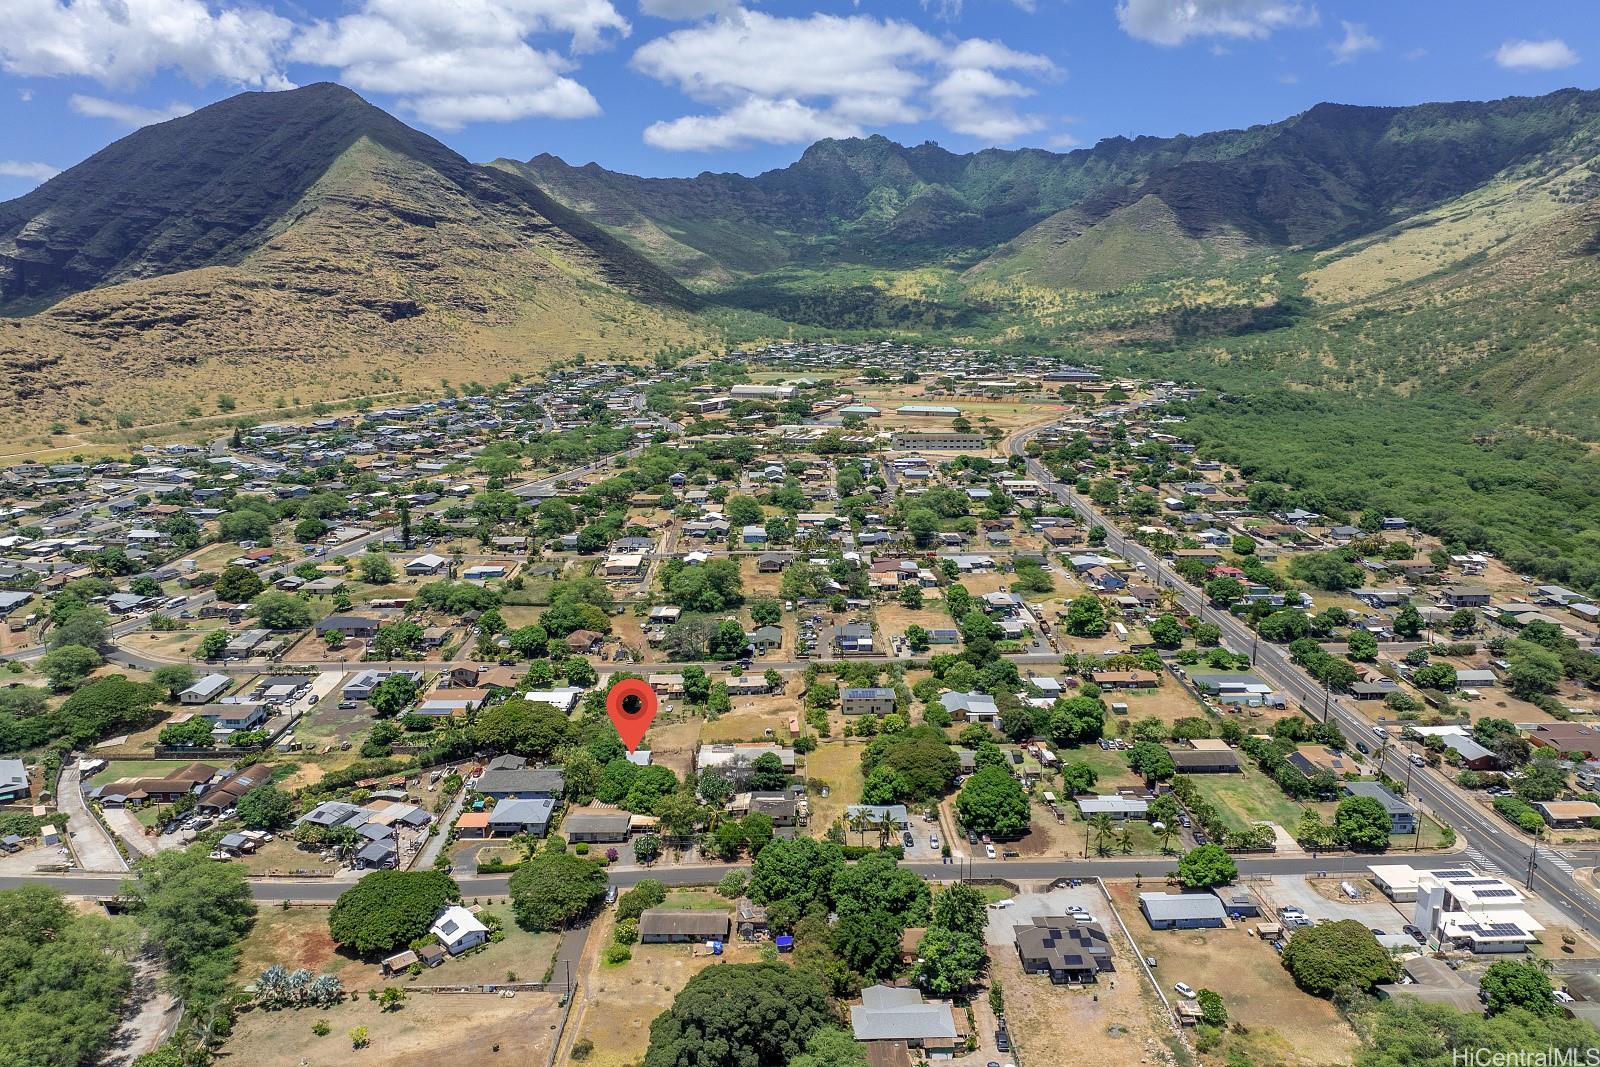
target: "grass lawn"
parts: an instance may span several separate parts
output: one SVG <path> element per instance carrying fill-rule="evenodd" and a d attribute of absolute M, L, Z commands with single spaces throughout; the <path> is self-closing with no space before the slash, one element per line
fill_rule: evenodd
<path fill-rule="evenodd" d="M 707 891 L 681 890 L 673 890 L 668 892 L 665 900 L 661 907 L 675 909 L 704 910 L 732 910 L 732 902 L 716 893 Z"/>
<path fill-rule="evenodd" d="M 186 766 L 193 761 L 181 760 L 109 760 L 107 767 L 90 779 L 90 784 L 96 786 L 127 778 L 163 777 L 170 772 Z"/>
<path fill-rule="evenodd" d="M 483 906 L 479 914 L 496 916 L 502 921 L 503 939 L 465 957 L 449 960 L 437 970 L 428 972 L 419 980 L 427 984 L 450 983 L 496 983 L 510 980 L 513 973 L 518 981 L 541 981 L 549 969 L 560 940 L 560 934 L 551 932 L 535 933 L 523 930 L 516 924 L 509 902 Z"/>
<path fill-rule="evenodd" d="M 1291 831 L 1297 826 L 1303 809 L 1309 805 L 1289 799 L 1276 784 L 1253 769 L 1248 769 L 1242 774 L 1212 774 L 1191 776 L 1200 794 L 1215 804 L 1230 829 L 1242 830 L 1259 821 L 1271 821 Z"/>
<path fill-rule="evenodd" d="M 1141 784 L 1141 778 L 1129 769 L 1124 753 L 1118 750 L 1103 750 L 1097 744 L 1074 749 L 1063 749 L 1056 752 L 1064 765 L 1079 762 L 1087 763 L 1098 775 L 1095 791 L 1102 794 L 1112 792 L 1121 786 L 1136 786 Z"/>

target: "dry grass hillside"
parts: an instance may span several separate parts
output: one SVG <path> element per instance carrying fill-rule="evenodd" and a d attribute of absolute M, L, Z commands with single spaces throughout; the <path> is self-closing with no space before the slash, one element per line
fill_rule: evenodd
<path fill-rule="evenodd" d="M 218 393 L 234 397 L 241 410 L 270 407 L 280 399 L 309 401 L 385 392 L 410 384 L 494 380 L 580 354 L 595 358 L 637 358 L 661 345 L 691 342 L 704 334 L 682 310 L 641 302 L 611 283 L 606 257 L 525 203 L 508 198 L 490 215 L 471 191 L 419 160 L 363 138 L 351 145 L 239 262 L 110 285 L 69 297 L 30 318 L 0 322 L 1 413 L 28 434 L 60 421 L 74 428 L 148 424 L 215 410 Z"/>

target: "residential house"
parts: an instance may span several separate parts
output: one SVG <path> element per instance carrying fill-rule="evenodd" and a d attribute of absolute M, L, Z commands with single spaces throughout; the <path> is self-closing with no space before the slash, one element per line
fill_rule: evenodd
<path fill-rule="evenodd" d="M 628 812 L 612 808 L 603 808 L 592 805 L 585 808 L 579 808 L 569 812 L 563 821 L 562 828 L 570 843 L 620 843 L 628 840 L 632 825 L 632 816 Z"/>
<path fill-rule="evenodd" d="M 1142 799 L 1117 795 L 1104 795 L 1079 798 L 1076 803 L 1085 820 L 1103 814 L 1116 821 L 1131 819 L 1146 819 L 1148 814 L 1148 803 Z"/>
<path fill-rule="evenodd" d="M 954 718 L 969 722 L 994 723 L 998 715 L 998 708 L 992 697 L 987 694 L 974 692 L 948 692 L 940 695 L 940 703 Z"/>
<path fill-rule="evenodd" d="M 30 794 L 30 781 L 24 762 L 19 759 L 0 759 L 0 802 L 10 803 L 27 798 Z"/>
<path fill-rule="evenodd" d="M 1211 893 L 1173 894 L 1154 892 L 1144 892 L 1139 895 L 1140 908 L 1152 929 L 1174 929 L 1219 928 L 1225 926 L 1226 916 L 1222 902 Z"/>
<path fill-rule="evenodd" d="M 862 990 L 862 1003 L 849 1008 L 853 1035 L 859 1041 L 871 1044 L 882 1042 L 904 1042 L 909 1048 L 921 1048 L 930 1059 L 950 1059 L 965 1043 L 950 1004 L 942 1002 L 926 1002 L 918 989 L 877 985 Z"/>
<path fill-rule="evenodd" d="M 896 695 L 894 689 L 884 688 L 846 688 L 840 692 L 841 712 L 847 716 L 870 714 L 880 716 L 894 712 L 896 707 Z"/>
<path fill-rule="evenodd" d="M 488 940 L 488 929 L 475 915 L 464 906 L 458 904 L 445 907 L 435 919 L 429 930 L 449 954 L 457 955 Z"/>
<path fill-rule="evenodd" d="M 1415 808 L 1395 796 L 1388 788 L 1378 782 L 1357 781 L 1344 783 L 1344 791 L 1348 796 L 1369 798 L 1378 801 L 1384 808 L 1390 820 L 1391 834 L 1402 835 L 1415 833 L 1418 828 L 1418 814 Z"/>
<path fill-rule="evenodd" d="M 729 938 L 733 923 L 728 913 L 720 910 L 651 908 L 640 913 L 638 924 L 639 941 L 646 944 L 715 941 L 726 942 Z"/>
<path fill-rule="evenodd" d="M 520 833 L 526 833 L 536 837 L 545 837 L 557 800 L 547 797 L 532 798 L 511 798 L 499 802 L 487 813 L 486 828 L 488 836 L 509 836 Z"/>
<path fill-rule="evenodd" d="M 1015 945 L 1025 973 L 1048 975 L 1054 984 L 1082 984 L 1096 981 L 1099 973 L 1115 970 L 1113 953 L 1105 929 L 1096 923 L 1078 923 L 1072 916 L 1038 916 L 1031 925 L 1013 927 Z"/>
<path fill-rule="evenodd" d="M 205 704 L 223 695 L 232 686 L 232 679 L 226 674 L 212 673 L 204 676 L 179 693 L 179 703 L 186 705 L 196 705 Z"/>

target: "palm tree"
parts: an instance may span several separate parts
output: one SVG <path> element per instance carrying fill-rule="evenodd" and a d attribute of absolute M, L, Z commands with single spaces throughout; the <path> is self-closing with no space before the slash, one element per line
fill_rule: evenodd
<path fill-rule="evenodd" d="M 1133 850 L 1133 839 L 1131 827 L 1125 819 L 1116 834 L 1116 845 L 1123 854 L 1130 854 Z"/>
<path fill-rule="evenodd" d="M 1108 851 L 1107 844 L 1116 831 L 1111 817 L 1107 814 L 1102 813 L 1094 816 L 1089 823 L 1090 828 L 1093 832 L 1096 851 L 1104 856 Z"/>
<path fill-rule="evenodd" d="M 1173 826 L 1169 823 L 1162 823 L 1161 828 L 1157 833 L 1157 837 L 1162 851 L 1164 854 L 1172 852 L 1171 844 L 1176 832 Z"/>

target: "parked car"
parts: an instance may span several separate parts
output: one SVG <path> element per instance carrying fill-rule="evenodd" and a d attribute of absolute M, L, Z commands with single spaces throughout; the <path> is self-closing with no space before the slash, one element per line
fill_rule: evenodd
<path fill-rule="evenodd" d="M 608 884 L 605 895 L 605 903 L 610 904 L 615 903 L 617 896 L 617 888 Z"/>
<path fill-rule="evenodd" d="M 1157 967 L 1157 959 L 1153 956 L 1145 956 L 1145 962 L 1148 967 L 1153 969 Z"/>
<path fill-rule="evenodd" d="M 1422 931 L 1414 925 L 1408 924 L 1403 927 L 1403 932 L 1411 937 L 1420 944 L 1426 944 L 1426 937 Z"/>
<path fill-rule="evenodd" d="M 1174 984 L 1173 989 L 1182 997 L 1186 999 L 1192 999 L 1196 997 L 1196 991 L 1186 983 L 1180 981 Z"/>
<path fill-rule="evenodd" d="M 914 847 L 914 839 L 912 833 L 908 830 L 902 832 L 902 842 L 905 847 L 909 848 Z"/>
<path fill-rule="evenodd" d="M 992 844 L 986 844 L 984 847 L 987 858 L 992 860 L 996 858 L 996 850 Z"/>
<path fill-rule="evenodd" d="M 940 847 L 940 841 L 938 833 L 931 833 L 929 840 L 929 847 L 936 850 Z"/>

